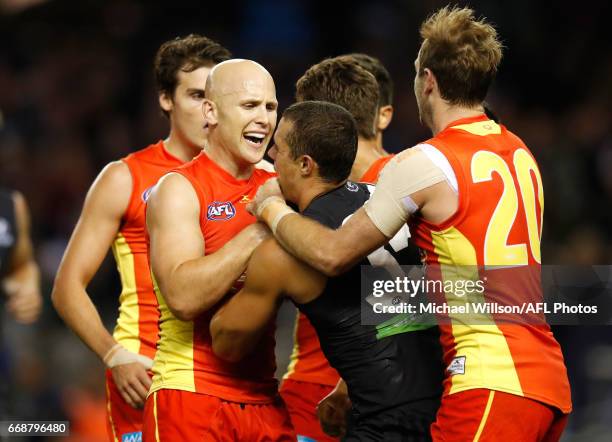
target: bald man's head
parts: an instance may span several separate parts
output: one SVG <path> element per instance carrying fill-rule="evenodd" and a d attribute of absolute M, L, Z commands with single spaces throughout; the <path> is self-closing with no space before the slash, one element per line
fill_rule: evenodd
<path fill-rule="evenodd" d="M 209 73 L 206 85 L 205 93 L 207 98 L 214 101 L 225 95 L 237 92 L 243 88 L 248 88 L 253 83 L 259 81 L 269 81 L 273 83 L 273 79 L 267 70 L 261 65 L 255 61 L 242 59 L 231 59 L 214 66 Z"/>
<path fill-rule="evenodd" d="M 276 125 L 276 117 L 277 103 L 274 82 L 268 71 L 261 65 L 251 60 L 233 59 L 216 65 L 211 71 L 206 82 L 204 112 L 209 128 L 209 149 L 224 149 L 232 154 L 236 161 L 245 161 L 254 164 L 261 160 Z"/>

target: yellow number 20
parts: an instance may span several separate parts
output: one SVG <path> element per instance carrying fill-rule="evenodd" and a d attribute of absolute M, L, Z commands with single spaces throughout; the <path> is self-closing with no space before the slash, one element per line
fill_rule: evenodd
<path fill-rule="evenodd" d="M 501 177 L 503 185 L 503 192 L 489 222 L 485 238 L 484 249 L 484 265 L 514 266 L 528 265 L 527 245 L 523 243 L 508 245 L 508 238 L 512 227 L 515 223 L 518 211 L 518 194 L 510 168 L 501 156 L 489 151 L 479 151 L 473 156 L 471 164 L 471 171 L 473 182 L 478 183 L 492 180 L 494 171 Z M 514 152 L 513 163 L 525 212 L 531 253 L 536 262 L 541 263 L 540 247 L 542 219 L 544 206 L 542 180 L 537 166 L 532 156 L 524 149 L 519 149 Z M 531 178 L 532 171 L 536 179 L 540 212 L 539 229 L 538 226 L 535 190 Z"/>

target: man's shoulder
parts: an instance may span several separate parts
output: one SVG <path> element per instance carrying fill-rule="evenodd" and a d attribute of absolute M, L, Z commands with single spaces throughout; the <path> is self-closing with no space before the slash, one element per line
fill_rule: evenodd
<path fill-rule="evenodd" d="M 132 152 L 121 158 L 121 161 L 130 162 L 134 161 L 137 162 L 147 162 L 154 158 L 158 157 L 163 145 L 163 141 L 159 141 L 145 147 Z"/>
<path fill-rule="evenodd" d="M 308 207 L 304 211 L 304 215 L 321 223 L 331 228 L 336 228 L 340 227 L 347 217 L 348 217 L 361 207 L 369 199 L 370 193 L 366 184 L 356 183 L 348 180 L 346 183 L 314 199 Z"/>
<path fill-rule="evenodd" d="M 253 171 L 253 175 L 254 181 L 260 184 L 262 184 L 268 180 L 268 179 L 273 178 L 277 176 L 277 173 L 274 171 L 272 171 L 258 167 L 255 167 Z"/>

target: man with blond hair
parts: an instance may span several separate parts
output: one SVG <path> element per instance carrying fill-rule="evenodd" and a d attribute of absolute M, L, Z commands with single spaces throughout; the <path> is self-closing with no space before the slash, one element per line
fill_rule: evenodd
<path fill-rule="evenodd" d="M 295 213 L 284 203 L 277 181 L 271 180 L 262 187 L 250 209 L 270 226 L 278 241 L 290 252 L 327 275 L 337 275 L 386 242 L 407 222 L 410 226 L 413 239 L 421 249 L 429 272 L 445 280 L 453 272 L 476 269 L 476 278 L 487 282 L 483 298 L 511 298 L 518 293 L 525 299 L 541 299 L 540 271 L 541 263 L 540 245 L 543 208 L 542 180 L 535 159 L 521 139 L 485 116 L 483 103 L 502 57 L 502 46 L 493 27 L 484 21 L 476 19 L 471 9 L 444 7 L 428 18 L 421 26 L 422 45 L 415 63 L 416 73 L 414 87 L 421 120 L 433 132 L 433 138 L 399 154 L 383 169 L 376 191 L 366 205 L 337 230 L 328 229 Z M 543 316 L 536 322 L 507 323 L 492 315 L 484 322 L 461 321 L 452 313 L 440 318 L 441 341 L 447 366 L 442 403 L 431 430 L 434 441 L 557 441 L 561 436 L 571 408 L 570 390 L 561 350 Z M 440 293 L 446 303 L 456 302 L 455 292 Z"/>

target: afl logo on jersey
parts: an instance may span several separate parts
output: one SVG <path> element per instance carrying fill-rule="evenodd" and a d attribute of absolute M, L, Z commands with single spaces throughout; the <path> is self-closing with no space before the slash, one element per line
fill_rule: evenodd
<path fill-rule="evenodd" d="M 152 185 L 143 192 L 141 196 L 142 200 L 146 203 L 155 186 L 156 185 Z"/>
<path fill-rule="evenodd" d="M 208 205 L 207 214 L 207 219 L 214 221 L 223 221 L 228 220 L 234 217 L 236 213 L 235 209 L 231 202 L 218 202 L 216 201 Z"/>

